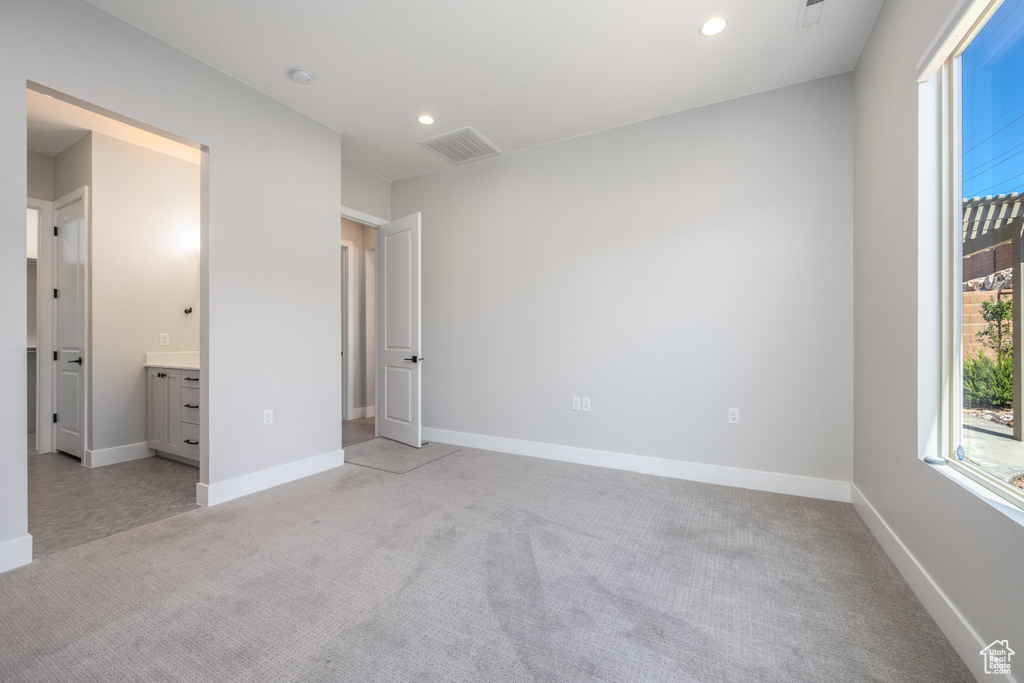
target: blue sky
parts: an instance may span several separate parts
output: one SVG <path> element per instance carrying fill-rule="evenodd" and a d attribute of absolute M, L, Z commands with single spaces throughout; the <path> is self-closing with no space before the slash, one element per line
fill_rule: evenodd
<path fill-rule="evenodd" d="M 1024 0 L 1006 0 L 962 55 L 963 95 L 963 192 L 965 197 L 983 196 L 1014 192 L 1024 192 Z"/>

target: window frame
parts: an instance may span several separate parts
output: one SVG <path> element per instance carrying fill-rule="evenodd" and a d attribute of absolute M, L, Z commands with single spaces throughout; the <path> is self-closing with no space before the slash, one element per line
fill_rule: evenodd
<path fill-rule="evenodd" d="M 962 287 L 963 200 L 962 189 L 962 54 L 999 8 L 1003 0 L 966 0 L 958 7 L 924 59 L 922 71 L 938 61 L 937 49 L 951 50 L 938 67 L 941 115 L 941 210 L 943 262 L 941 295 L 942 299 L 942 348 L 941 414 L 946 426 L 940 430 L 940 458 L 924 456 L 925 463 L 947 466 L 1024 512 L 1024 491 L 990 474 L 976 465 L 959 459 L 956 451 L 962 440 L 963 408 Z M 919 72 L 921 83 L 932 77 Z"/>

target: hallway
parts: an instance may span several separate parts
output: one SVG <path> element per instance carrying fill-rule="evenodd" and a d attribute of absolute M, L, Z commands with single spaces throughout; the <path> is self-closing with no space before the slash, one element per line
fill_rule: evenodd
<path fill-rule="evenodd" d="M 368 441 L 375 438 L 375 417 L 364 418 L 342 421 L 342 428 L 343 448 Z"/>

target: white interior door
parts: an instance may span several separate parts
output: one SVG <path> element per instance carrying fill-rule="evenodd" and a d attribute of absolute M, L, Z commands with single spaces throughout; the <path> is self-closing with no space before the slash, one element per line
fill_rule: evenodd
<path fill-rule="evenodd" d="M 87 187 L 59 199 L 54 205 L 55 223 L 56 229 L 54 263 L 56 360 L 54 361 L 56 426 L 56 449 L 84 459 L 86 437 L 87 319 L 87 262 L 88 232 Z"/>
<path fill-rule="evenodd" d="M 375 248 L 377 255 L 377 281 L 376 292 L 378 303 L 376 346 L 377 377 L 376 388 L 376 422 L 378 435 L 419 448 L 422 444 L 421 405 L 421 215 L 417 213 L 381 226 L 377 231 Z"/>

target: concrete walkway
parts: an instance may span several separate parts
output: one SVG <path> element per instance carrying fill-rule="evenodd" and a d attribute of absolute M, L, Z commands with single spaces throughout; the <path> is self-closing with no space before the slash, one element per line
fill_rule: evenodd
<path fill-rule="evenodd" d="M 1008 482 L 1014 477 L 1024 473 L 1024 443 L 1016 441 L 1012 438 L 1012 427 L 989 421 L 979 417 L 965 414 L 963 418 L 963 444 L 966 459 L 990 473 Z"/>

